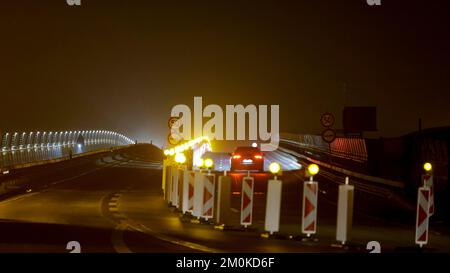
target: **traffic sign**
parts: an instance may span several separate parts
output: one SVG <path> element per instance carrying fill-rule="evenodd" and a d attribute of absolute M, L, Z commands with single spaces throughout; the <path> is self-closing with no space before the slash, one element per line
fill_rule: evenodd
<path fill-rule="evenodd" d="M 168 128 L 170 129 L 175 126 L 173 125 L 181 118 L 177 117 L 170 117 L 168 121 Z"/>
<path fill-rule="evenodd" d="M 335 119 L 335 118 L 332 114 L 327 112 L 322 115 L 320 120 L 322 125 L 323 126 L 327 128 L 328 128 L 334 125 Z"/>
<path fill-rule="evenodd" d="M 327 129 L 324 130 L 321 135 L 323 140 L 327 143 L 332 143 L 336 138 L 336 132 L 332 129 L 327 128 Z"/>
<path fill-rule="evenodd" d="M 181 139 L 182 138 L 175 136 L 174 138 L 174 134 L 170 133 L 169 134 L 167 138 L 169 144 L 171 145 L 175 145 L 179 143 Z"/>

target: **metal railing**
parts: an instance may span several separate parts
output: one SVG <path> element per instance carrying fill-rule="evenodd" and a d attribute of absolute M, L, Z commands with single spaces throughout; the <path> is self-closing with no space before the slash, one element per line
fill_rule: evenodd
<path fill-rule="evenodd" d="M 0 167 L 10 166 L 20 164 L 57 158 L 71 154 L 77 154 L 104 148 L 133 144 L 135 142 L 123 134 L 106 130 L 81 130 L 79 131 L 54 131 L 20 132 L 8 132 L 0 134 Z"/>

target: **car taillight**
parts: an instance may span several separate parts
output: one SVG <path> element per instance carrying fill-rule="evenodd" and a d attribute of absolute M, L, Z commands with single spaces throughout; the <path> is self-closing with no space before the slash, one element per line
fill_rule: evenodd
<path fill-rule="evenodd" d="M 254 158 L 257 159 L 262 159 L 262 155 L 255 155 Z"/>
<path fill-rule="evenodd" d="M 233 159 L 238 159 L 242 157 L 239 155 L 233 155 Z"/>

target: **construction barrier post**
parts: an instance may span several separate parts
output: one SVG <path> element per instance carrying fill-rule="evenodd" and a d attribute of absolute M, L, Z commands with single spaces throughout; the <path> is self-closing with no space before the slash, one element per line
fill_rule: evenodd
<path fill-rule="evenodd" d="M 416 218 L 416 222 L 415 243 L 421 247 L 428 243 L 429 216 L 430 202 L 430 188 L 426 187 L 420 187 L 418 190 L 417 207 Z"/>
<path fill-rule="evenodd" d="M 254 186 L 254 178 L 248 175 L 244 177 L 243 178 L 242 182 L 241 203 L 241 211 L 240 224 L 247 228 L 247 226 L 251 225 L 252 223 L 253 198 Z"/>
<path fill-rule="evenodd" d="M 165 200 L 166 198 L 166 183 L 167 169 L 168 161 L 169 160 L 165 159 L 163 161 L 163 165 L 162 172 L 163 170 L 162 177 L 162 183 L 161 188 L 162 186 L 163 196 Z"/>
<path fill-rule="evenodd" d="M 310 181 L 304 181 L 303 193 L 302 212 L 302 233 L 307 235 L 308 238 L 311 234 L 315 234 L 317 229 L 317 217 L 318 183 L 312 180 L 314 176 L 310 176 Z"/>
<path fill-rule="evenodd" d="M 280 219 L 281 200 L 282 194 L 282 181 L 277 179 L 275 178 L 268 181 L 267 194 L 266 205 L 265 226 L 265 230 L 272 234 L 279 231 Z"/>
<path fill-rule="evenodd" d="M 206 220 L 213 218 L 214 207 L 215 185 L 215 174 L 212 174 L 208 173 L 203 176 L 203 189 L 202 212 L 201 216 Z"/>
<path fill-rule="evenodd" d="M 231 176 L 218 176 L 218 184 L 216 210 L 216 223 L 225 225 L 229 225 L 231 216 L 230 217 L 231 201 Z"/>
<path fill-rule="evenodd" d="M 200 172 L 196 171 L 194 177 L 194 181 L 193 208 L 192 215 L 197 218 L 200 219 L 202 213 L 203 203 L 203 183 L 204 181 L 203 176 L 205 175 Z"/>
<path fill-rule="evenodd" d="M 349 179 L 347 176 L 345 179 L 345 185 L 339 185 L 338 205 L 337 214 L 337 219 L 336 240 L 339 241 L 343 245 L 351 239 L 352 222 L 353 212 L 354 187 L 355 186 L 349 184 Z"/>
<path fill-rule="evenodd" d="M 425 174 L 423 175 L 422 176 L 423 186 L 426 187 L 428 187 L 430 189 L 429 208 L 429 214 L 430 218 L 434 213 L 435 211 L 434 200 L 434 194 L 433 175 L 431 174 Z"/>
<path fill-rule="evenodd" d="M 172 206 L 178 207 L 178 185 L 179 169 L 177 165 L 176 165 L 172 167 L 172 173 L 171 196 L 171 202 Z"/>
<path fill-rule="evenodd" d="M 180 165 L 177 171 L 178 172 L 177 187 L 177 193 L 176 191 L 177 197 L 177 199 L 176 208 L 181 210 L 183 202 L 184 198 L 183 193 L 183 188 L 184 172 L 186 169 L 186 165 Z"/>
<path fill-rule="evenodd" d="M 193 208 L 194 187 L 194 183 L 195 173 L 194 171 L 186 170 L 185 169 L 183 173 L 183 177 L 182 196 L 183 194 L 182 203 L 182 211 L 183 213 L 192 212 Z"/>

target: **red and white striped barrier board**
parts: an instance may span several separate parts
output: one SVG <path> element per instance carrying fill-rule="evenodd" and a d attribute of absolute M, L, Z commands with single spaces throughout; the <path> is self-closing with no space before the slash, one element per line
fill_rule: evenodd
<path fill-rule="evenodd" d="M 241 207 L 240 224 L 244 226 L 245 227 L 252 224 L 252 218 L 253 202 L 254 182 L 254 178 L 249 176 L 244 176 L 242 182 Z"/>
<path fill-rule="evenodd" d="M 318 183 L 314 181 L 305 181 L 303 189 L 303 195 L 302 218 L 302 233 L 310 235 L 316 233 L 317 225 L 317 209 L 318 187 Z"/>
<path fill-rule="evenodd" d="M 195 172 L 194 181 L 194 189 L 193 206 L 192 215 L 198 218 L 199 220 L 202 214 L 203 202 L 203 185 L 204 179 L 203 176 L 205 175 L 199 172 Z"/>
<path fill-rule="evenodd" d="M 434 192 L 433 179 L 433 175 L 429 174 L 425 174 L 424 176 L 423 174 L 423 184 L 424 186 L 429 188 L 430 189 L 430 193 L 429 206 L 430 206 L 429 211 L 429 216 L 431 216 L 433 215 L 435 210 L 434 201 Z"/>
<path fill-rule="evenodd" d="M 215 175 L 213 174 L 205 174 L 203 177 L 204 181 L 203 182 L 203 200 L 202 213 L 202 217 L 207 220 L 213 217 L 214 205 L 215 182 Z"/>
<path fill-rule="evenodd" d="M 194 206 L 194 187 L 195 177 L 195 173 L 196 172 L 192 171 L 189 173 L 188 194 L 188 207 L 187 211 L 191 212 L 192 213 Z"/>
<path fill-rule="evenodd" d="M 416 224 L 415 243 L 420 245 L 420 247 L 428 243 L 428 239 L 429 217 L 429 213 L 428 215 L 429 209 L 430 189 L 427 187 L 420 187 L 418 190 L 417 209 L 416 220 Z"/>
<path fill-rule="evenodd" d="M 195 173 L 192 171 L 186 170 L 185 169 L 183 173 L 183 177 L 182 196 L 183 194 L 182 203 L 182 212 L 184 213 L 188 212 L 192 212 L 193 204 L 193 189 L 194 179 Z"/>

